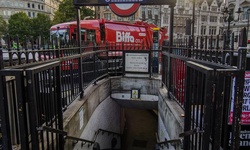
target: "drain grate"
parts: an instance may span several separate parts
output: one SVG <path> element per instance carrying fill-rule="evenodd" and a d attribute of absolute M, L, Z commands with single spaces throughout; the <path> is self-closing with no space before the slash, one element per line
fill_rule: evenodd
<path fill-rule="evenodd" d="M 134 148 L 135 147 L 139 147 L 146 148 L 147 144 L 147 141 L 141 140 L 134 140 L 133 143 Z"/>

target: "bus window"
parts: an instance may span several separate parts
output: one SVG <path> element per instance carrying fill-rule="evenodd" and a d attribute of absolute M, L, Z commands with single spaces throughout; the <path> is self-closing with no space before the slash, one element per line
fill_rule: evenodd
<path fill-rule="evenodd" d="M 105 41 L 105 30 L 104 25 L 100 25 L 100 26 L 101 40 L 104 41 Z"/>
<path fill-rule="evenodd" d="M 95 35 L 95 33 L 96 35 L 95 30 L 87 30 L 87 41 L 90 42 L 96 42 Z"/>
<path fill-rule="evenodd" d="M 72 33 L 72 40 L 76 40 L 76 34 L 74 33 Z"/>
<path fill-rule="evenodd" d="M 84 41 L 85 41 L 86 37 L 85 39 L 86 34 L 86 30 L 85 29 L 81 29 L 81 40 Z"/>
<path fill-rule="evenodd" d="M 51 30 L 50 33 L 51 39 L 58 39 L 60 41 L 60 45 L 64 45 L 69 42 L 69 30 L 67 29 L 59 29 L 59 28 L 56 30 Z"/>
<path fill-rule="evenodd" d="M 66 35 L 68 35 L 68 29 L 60 29 L 56 30 L 52 30 L 50 33 L 51 37 L 53 38 L 57 38 L 61 40 L 65 40 L 66 39 Z"/>

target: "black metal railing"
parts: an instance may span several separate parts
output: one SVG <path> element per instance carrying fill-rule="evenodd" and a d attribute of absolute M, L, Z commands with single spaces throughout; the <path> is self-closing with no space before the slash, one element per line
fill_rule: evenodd
<path fill-rule="evenodd" d="M 95 132 L 92 140 L 89 140 L 73 136 L 68 135 L 68 133 L 62 130 L 57 129 L 45 126 L 43 126 L 37 129 L 39 131 L 40 137 L 41 142 L 40 149 L 44 150 L 53 148 L 58 149 L 58 145 L 60 148 L 60 145 L 58 144 L 59 138 L 62 138 L 63 142 L 61 146 L 65 146 L 66 143 L 71 145 L 65 147 L 69 147 L 73 148 L 78 142 L 81 143 L 81 147 L 83 147 L 85 144 L 88 147 L 92 146 L 92 147 L 96 144 L 100 144 L 96 142 L 98 136 L 102 136 L 102 135 L 106 134 L 109 136 L 113 136 L 113 139 L 115 138 L 114 137 L 120 138 L 122 134 L 114 132 L 102 129 L 99 129 Z M 110 147 L 113 148 L 116 146 L 117 142 L 118 141 L 114 142 L 114 140 L 113 141 L 113 146 L 112 144 L 110 145 L 114 147 Z M 47 138 L 50 137 L 51 139 Z M 46 135 L 51 135 L 49 136 Z"/>
<path fill-rule="evenodd" d="M 64 42 L 57 39 L 36 39 L 28 40 L 28 38 L 21 43 L 17 37 L 7 37 L 7 45 L 0 48 L 0 73 L 1 81 L 0 96 L 4 98 L 0 100 L 1 120 L 1 132 L 3 136 L 3 148 L 8 149 L 14 145 L 18 145 L 22 149 L 37 149 L 53 145 L 60 149 L 60 143 L 63 141 L 61 137 L 50 132 L 42 133 L 36 129 L 45 126 L 59 130 L 63 130 L 63 113 L 72 102 L 83 97 L 85 89 L 91 84 L 96 84 L 99 80 L 112 75 L 114 76 L 123 75 L 123 59 L 122 61 L 123 50 L 137 50 L 139 48 L 145 51 L 146 47 L 140 45 L 108 43 L 98 43 L 82 42 L 83 47 L 78 47 L 76 41 L 72 41 Z M 47 142 L 43 141 L 45 138 Z"/>
<path fill-rule="evenodd" d="M 185 111 L 185 115 L 184 132 L 191 131 L 198 128 L 204 132 L 199 132 L 188 135 L 184 137 L 184 149 L 233 149 L 238 149 L 242 146 L 239 141 L 243 139 L 239 138 L 243 131 L 239 128 L 250 130 L 245 125 L 241 125 L 240 120 L 241 117 L 242 97 L 241 100 L 236 99 L 243 96 L 242 92 L 245 84 L 240 80 L 244 80 L 244 73 L 246 69 L 249 69 L 249 66 L 243 67 L 249 54 L 246 54 L 246 47 L 235 50 L 233 45 L 231 45 L 230 49 L 224 49 L 224 44 L 222 36 L 201 36 L 196 38 L 192 41 L 190 36 L 182 39 L 175 39 L 172 45 L 167 45 L 163 46 L 162 59 L 163 66 L 162 71 L 162 80 L 168 91 L 169 97 L 174 100 L 176 100 Z M 237 88 L 240 92 L 234 95 L 230 95 L 236 87 L 231 84 L 233 82 L 233 78 L 238 78 Z M 232 102 L 232 99 L 238 100 L 237 104 Z M 232 117 L 233 114 L 239 118 L 237 119 Z M 234 111 L 230 108 L 231 104 L 234 109 Z M 192 46 L 192 42 L 196 43 Z"/>

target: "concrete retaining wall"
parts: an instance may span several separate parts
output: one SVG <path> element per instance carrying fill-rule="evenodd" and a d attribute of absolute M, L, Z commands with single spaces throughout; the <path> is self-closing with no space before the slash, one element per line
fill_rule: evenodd
<path fill-rule="evenodd" d="M 185 113 L 176 102 L 168 99 L 166 89 L 161 88 L 161 80 L 159 79 L 138 78 L 120 77 L 111 78 L 107 79 L 97 82 L 97 85 L 92 85 L 85 90 L 85 94 L 83 99 L 79 100 L 75 100 L 67 109 L 64 114 L 64 129 L 70 136 L 79 137 L 90 140 L 92 140 L 96 131 L 101 128 L 102 129 L 114 132 L 121 133 L 123 132 L 124 122 L 124 118 L 122 110 L 118 104 L 114 101 L 109 98 L 110 91 L 110 87 L 112 87 L 112 90 L 129 91 L 132 89 L 140 89 L 141 94 L 159 95 L 158 110 L 158 114 L 160 122 L 158 126 L 158 132 L 160 140 L 161 141 L 173 139 L 179 138 L 179 134 L 183 132 L 184 122 L 184 118 L 180 115 Z M 110 142 L 112 138 L 104 135 L 105 136 L 100 136 L 96 139 L 103 147 L 100 148 L 109 148 Z M 65 145 L 65 149 L 73 149 L 72 141 L 68 141 Z M 83 145 L 85 149 L 93 149 L 92 146 Z M 78 144 L 78 149 L 83 148 L 82 145 Z M 117 145 L 119 147 L 121 143 L 120 143 L 119 139 Z M 178 149 L 179 145 L 174 147 Z"/>
<path fill-rule="evenodd" d="M 84 95 L 83 99 L 75 100 L 68 108 L 64 113 L 64 131 L 68 132 L 68 135 L 76 137 L 81 137 L 81 135 L 85 127 L 89 121 L 92 115 L 96 109 L 99 105 L 103 101 L 108 97 L 109 97 L 110 89 L 110 84 L 109 79 L 105 79 L 101 81 L 100 81 L 95 85 L 91 85 L 84 91 Z M 73 149 L 72 141 L 67 140 L 65 145 L 65 149 L 69 149 L 69 150 Z M 93 136 L 95 133 L 94 131 L 91 135 Z"/>
<path fill-rule="evenodd" d="M 140 89 L 141 94 L 153 95 L 157 95 L 160 87 L 161 87 L 161 80 L 159 79 L 140 78 L 136 78 L 122 77 L 124 78 L 117 77 L 113 77 L 115 78 L 111 78 L 111 86 L 112 90 L 123 90 Z"/>
<path fill-rule="evenodd" d="M 159 90 L 158 113 L 159 120 L 158 131 L 159 141 L 165 141 L 165 139 L 170 140 L 175 139 L 179 139 L 179 134 L 184 132 L 184 117 L 181 116 L 184 114 L 184 111 L 175 100 L 170 100 L 167 96 L 167 90 L 164 88 L 163 88 Z M 176 145 L 170 145 L 169 143 L 169 148 L 168 148 L 165 146 L 162 147 L 161 150 L 169 150 L 174 149 L 172 150 L 177 150 L 181 149 L 181 143 L 180 143 Z"/>

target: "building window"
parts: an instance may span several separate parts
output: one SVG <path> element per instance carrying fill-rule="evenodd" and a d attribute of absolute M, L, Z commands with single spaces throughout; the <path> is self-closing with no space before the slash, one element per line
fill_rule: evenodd
<path fill-rule="evenodd" d="M 35 12 L 31 13 L 33 14 L 33 17 L 35 17 Z"/>
<path fill-rule="evenodd" d="M 164 17 L 163 22 L 165 24 L 169 23 L 168 22 L 168 17 Z"/>
<path fill-rule="evenodd" d="M 118 21 L 122 21 L 122 17 L 118 16 L 117 19 Z"/>
<path fill-rule="evenodd" d="M 158 25 L 159 20 L 159 16 L 157 15 L 155 15 L 154 18 L 154 24 L 157 25 Z"/>
<path fill-rule="evenodd" d="M 146 16 L 145 7 L 143 7 L 142 10 L 142 19 L 143 21 L 146 20 Z"/>
<path fill-rule="evenodd" d="M 152 19 L 152 10 L 150 8 L 148 11 L 148 19 Z"/>
<path fill-rule="evenodd" d="M 2 0 L 0 4 L 2 5 L 0 6 L 5 6 L 5 2 Z"/>
<path fill-rule="evenodd" d="M 135 16 L 133 15 L 129 17 L 128 16 L 128 20 L 132 21 L 135 20 Z"/>
<path fill-rule="evenodd" d="M 12 15 L 11 11 L 8 11 L 8 16 L 11 16 Z"/>
<path fill-rule="evenodd" d="M 201 29 L 201 35 L 205 35 L 206 33 L 206 26 L 203 26 L 202 24 Z"/>
<path fill-rule="evenodd" d="M 201 17 L 201 21 L 206 22 L 207 22 L 207 16 L 202 15 Z"/>
<path fill-rule="evenodd" d="M 35 8 L 35 6 L 36 5 L 32 4 L 32 8 Z"/>
<path fill-rule="evenodd" d="M 41 7 L 42 11 L 44 8 L 42 4 Z"/>
<path fill-rule="evenodd" d="M 111 8 L 109 6 L 105 6 L 105 10 L 109 10 Z"/>
<path fill-rule="evenodd" d="M 168 13 L 168 9 L 166 8 L 164 8 L 164 13 L 167 14 Z"/>
<path fill-rule="evenodd" d="M 22 9 L 23 7 L 23 3 L 21 2 L 20 1 L 19 5 Z"/>
<path fill-rule="evenodd" d="M 30 3 L 29 4 L 28 2 L 27 7 L 30 8 Z"/>
<path fill-rule="evenodd" d="M 38 3 L 38 9 L 40 9 L 40 5 Z"/>
<path fill-rule="evenodd" d="M 209 35 L 216 35 L 216 26 L 210 26 L 209 29 Z"/>
<path fill-rule="evenodd" d="M 28 16 L 31 17 L 31 12 L 28 12 Z"/>
<path fill-rule="evenodd" d="M 217 7 L 215 6 L 211 6 L 211 11 L 217 11 Z"/>
<path fill-rule="evenodd" d="M 250 18 L 250 13 L 249 15 L 247 11 L 249 8 L 250 10 L 250 7 L 243 7 L 242 10 L 243 11 L 241 16 L 243 17 L 240 19 L 245 20 L 249 19 L 248 18 L 248 14 L 249 16 Z"/>
<path fill-rule="evenodd" d="M 222 17 L 220 17 L 220 23 L 223 23 L 224 22 L 224 18 Z"/>
<path fill-rule="evenodd" d="M 217 22 L 217 16 L 210 16 L 210 22 Z"/>
<path fill-rule="evenodd" d="M 203 6 L 202 10 L 207 10 L 207 7 L 205 6 Z"/>
<path fill-rule="evenodd" d="M 104 18 L 108 20 L 111 20 L 111 13 L 104 13 Z"/>
<path fill-rule="evenodd" d="M 9 1 L 7 1 L 6 4 L 6 6 L 11 7 L 12 5 L 13 4 Z"/>

